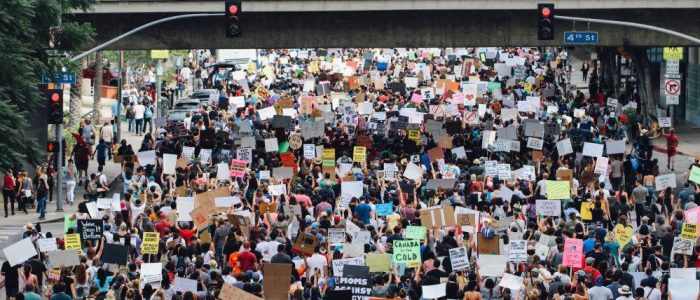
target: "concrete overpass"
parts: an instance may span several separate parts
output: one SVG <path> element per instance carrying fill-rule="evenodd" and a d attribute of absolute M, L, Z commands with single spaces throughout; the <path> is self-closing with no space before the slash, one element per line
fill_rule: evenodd
<path fill-rule="evenodd" d="M 225 17 L 199 18 L 175 21 L 151 28 L 113 45 L 109 49 L 252 48 L 343 47 L 448 47 L 471 46 L 546 46 L 563 45 L 563 32 L 574 29 L 573 22 L 557 20 L 555 24 L 557 40 L 542 42 L 536 39 L 537 1 L 529 0 L 480 1 L 474 0 L 308 0 L 243 0 L 241 21 L 242 38 L 226 39 L 224 33 Z M 549 0 L 556 5 L 558 15 L 575 16 L 635 22 L 653 25 L 700 37 L 700 22 L 695 21 L 700 10 L 700 0 Z M 92 11 L 75 14 L 76 20 L 92 22 L 98 32 L 97 43 L 107 40 L 138 26 L 160 18 L 186 13 L 205 12 L 223 13 L 224 1 L 101 0 Z M 604 46 L 692 46 L 691 42 L 675 37 L 646 30 L 608 25 L 576 23 L 575 29 L 580 31 L 589 30 L 599 32 L 599 45 Z"/>

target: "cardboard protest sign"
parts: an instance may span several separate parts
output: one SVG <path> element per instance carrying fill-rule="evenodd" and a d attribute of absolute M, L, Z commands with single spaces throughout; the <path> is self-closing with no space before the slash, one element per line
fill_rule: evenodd
<path fill-rule="evenodd" d="M 575 239 L 567 238 L 565 241 L 563 257 L 563 262 L 561 263 L 565 266 L 577 268 L 583 268 L 583 256 L 584 258 L 583 249 L 583 240 L 579 239 Z"/>
<path fill-rule="evenodd" d="M 143 239 L 141 247 L 141 252 L 145 254 L 156 254 L 158 253 L 159 243 L 159 233 L 157 232 L 144 232 L 143 235 Z"/>
<path fill-rule="evenodd" d="M 442 227 L 451 227 L 456 225 L 457 223 L 456 217 L 454 213 L 454 209 L 451 207 L 428 207 L 430 208 L 421 209 L 420 214 L 421 223 L 423 226 Z"/>
<path fill-rule="evenodd" d="M 496 255 L 500 254 L 500 239 L 497 237 L 490 238 L 488 239 L 484 238 L 481 234 L 476 234 L 477 236 L 478 254 L 487 254 Z"/>
<path fill-rule="evenodd" d="M 561 200 L 550 200 L 536 199 L 536 211 L 537 215 L 544 216 L 550 216 L 557 217 L 561 216 Z"/>
<path fill-rule="evenodd" d="M 103 234 L 103 220 L 78 220 L 77 224 L 78 226 L 78 231 L 81 235 L 81 240 L 97 240 L 101 238 Z"/>
<path fill-rule="evenodd" d="M 219 299 L 224 300 L 263 300 L 263 298 L 257 297 L 251 294 L 233 286 L 227 283 L 223 283 L 219 296 Z"/>
<path fill-rule="evenodd" d="M 420 247 L 421 242 L 418 240 L 393 240 L 393 259 L 394 263 L 420 263 L 421 260 Z"/>
<path fill-rule="evenodd" d="M 332 265 L 332 268 L 334 276 L 341 277 L 343 276 L 343 272 L 344 266 L 349 265 L 364 266 L 365 264 L 365 258 L 363 257 L 356 257 L 352 258 L 340 259 L 335 259 L 331 261 Z"/>
<path fill-rule="evenodd" d="M 101 257 L 102 262 L 107 263 L 116 264 L 122 266 L 126 266 L 127 262 L 128 249 L 127 246 L 118 244 L 105 243 L 103 253 Z"/>
<path fill-rule="evenodd" d="M 455 248 L 449 249 L 449 255 L 452 266 L 453 271 L 466 270 L 470 269 L 469 259 L 467 255 L 466 247 L 459 247 Z"/>
<path fill-rule="evenodd" d="M 31 240 L 31 238 L 27 237 L 3 249 L 5 257 L 10 264 L 10 266 L 15 266 L 19 264 L 23 263 L 28 260 L 34 256 L 38 254 Z"/>
<path fill-rule="evenodd" d="M 77 234 L 66 234 L 64 237 L 64 247 L 66 250 L 71 249 L 77 250 L 80 253 L 82 253 L 82 249 L 81 240 L 80 234 L 76 233 Z"/>
<path fill-rule="evenodd" d="M 457 224 L 461 226 L 476 226 L 477 224 L 476 219 L 476 215 L 469 213 L 465 214 L 461 213 L 457 213 Z"/>
<path fill-rule="evenodd" d="M 287 299 L 289 291 L 289 286 L 290 276 L 292 269 L 292 264 L 283 264 L 267 263 L 263 265 L 263 291 L 266 299 Z"/>
<path fill-rule="evenodd" d="M 315 248 L 318 244 L 318 237 L 304 232 L 298 234 L 294 244 L 292 246 L 292 250 L 297 253 L 307 256 L 313 255 Z"/>

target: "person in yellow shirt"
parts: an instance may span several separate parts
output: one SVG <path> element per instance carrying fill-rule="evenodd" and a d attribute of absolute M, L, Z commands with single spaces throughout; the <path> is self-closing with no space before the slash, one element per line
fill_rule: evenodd
<path fill-rule="evenodd" d="M 400 225 L 400 221 L 401 219 L 400 215 L 396 212 L 394 212 L 391 214 L 386 216 L 386 220 L 388 225 L 388 228 L 393 228 Z"/>

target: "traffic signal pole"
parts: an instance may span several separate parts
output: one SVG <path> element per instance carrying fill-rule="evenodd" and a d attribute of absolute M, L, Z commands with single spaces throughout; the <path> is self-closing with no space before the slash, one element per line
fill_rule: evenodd
<path fill-rule="evenodd" d="M 624 21 L 620 21 L 589 18 L 575 17 L 556 15 L 554 17 L 555 19 L 564 20 L 577 21 L 582 22 L 603 24 L 624 26 L 645 29 L 663 33 L 667 34 L 691 41 L 696 44 L 700 44 L 700 39 L 691 36 L 675 31 L 655 26 L 638 23 Z"/>
<path fill-rule="evenodd" d="M 58 152 L 56 165 L 57 169 L 55 170 L 57 174 L 56 189 L 56 197 L 57 195 L 56 204 L 56 212 L 63 212 L 62 206 L 63 196 L 63 184 L 64 180 L 63 165 L 64 152 L 63 145 L 63 123 L 54 125 L 56 132 L 56 139 L 58 143 Z"/>

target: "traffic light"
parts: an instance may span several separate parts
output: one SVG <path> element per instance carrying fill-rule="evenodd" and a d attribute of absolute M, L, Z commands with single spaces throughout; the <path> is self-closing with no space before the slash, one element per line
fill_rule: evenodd
<path fill-rule="evenodd" d="M 241 5 L 241 1 L 225 1 L 226 26 L 226 37 L 231 38 L 240 37 L 241 35 L 240 23 Z"/>
<path fill-rule="evenodd" d="M 63 124 L 63 90 L 57 89 L 51 89 L 47 91 L 47 96 L 48 118 L 48 124 Z"/>
<path fill-rule="evenodd" d="M 57 141 L 48 141 L 47 144 L 47 153 L 49 154 L 53 154 L 58 152 L 59 145 Z"/>
<path fill-rule="evenodd" d="M 538 40 L 554 40 L 554 4 L 538 4 Z"/>

